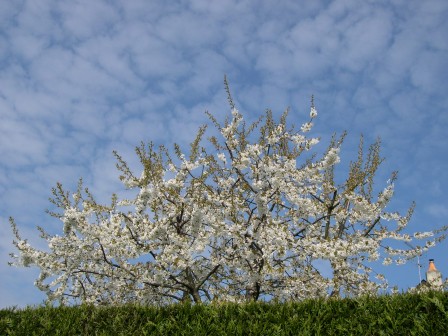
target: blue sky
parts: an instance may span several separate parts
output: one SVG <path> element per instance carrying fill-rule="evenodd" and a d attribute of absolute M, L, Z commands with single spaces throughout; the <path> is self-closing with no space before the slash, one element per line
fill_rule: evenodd
<path fill-rule="evenodd" d="M 358 1 L 354 0 L 312 1 L 199 0 L 191 1 L 138 0 L 28 1 L 0 1 L 0 222 L 2 233 L 0 240 L 0 307 L 41 303 L 44 297 L 33 285 L 38 270 L 8 267 L 9 253 L 14 251 L 8 217 L 14 216 L 22 234 L 36 246 L 45 247 L 34 226 L 39 225 L 51 232 L 63 232 L 60 223 L 45 214 L 51 189 L 57 181 L 73 191 L 80 176 L 99 200 L 108 201 L 110 193 L 122 190 L 112 153 L 114 148 L 138 170 L 133 148 L 141 141 L 153 141 L 158 144 L 185 143 L 192 140 L 198 127 L 207 121 L 205 109 L 221 117 L 229 112 L 222 80 L 227 74 L 239 111 L 252 120 L 269 108 L 278 116 L 289 106 L 291 121 L 299 125 L 308 119 L 310 96 L 314 93 L 319 114 L 313 134 L 321 136 L 324 144 L 331 138 L 332 133 L 347 130 L 349 134 L 343 147 L 342 168 L 355 154 L 360 133 L 369 141 L 381 136 L 386 160 L 378 177 L 378 188 L 383 187 L 391 171 L 399 170 L 395 199 L 391 208 L 404 212 L 413 200 L 418 204 L 409 229 L 425 231 L 447 224 L 448 155 L 448 20 L 448 1 L 441 0 Z M 384 271 L 391 283 L 404 289 L 419 283 L 416 262 L 405 266 L 391 266 Z M 447 241 L 421 257 L 424 271 L 429 258 L 435 258 L 437 267 L 448 277 Z"/>

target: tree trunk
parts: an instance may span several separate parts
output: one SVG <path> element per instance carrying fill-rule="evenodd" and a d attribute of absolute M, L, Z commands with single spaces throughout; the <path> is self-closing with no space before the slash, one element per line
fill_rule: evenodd
<path fill-rule="evenodd" d="M 193 289 L 190 294 L 193 298 L 194 302 L 195 303 L 197 304 L 202 303 L 201 297 L 200 297 L 198 289 Z"/>
<path fill-rule="evenodd" d="M 247 286 L 246 289 L 246 300 L 247 302 L 256 301 L 258 300 L 260 294 L 260 290 L 261 288 L 259 283 L 258 282 L 254 282 L 251 286 Z"/>

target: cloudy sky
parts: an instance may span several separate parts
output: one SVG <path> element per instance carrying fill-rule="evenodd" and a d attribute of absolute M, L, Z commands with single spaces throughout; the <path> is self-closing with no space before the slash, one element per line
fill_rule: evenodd
<path fill-rule="evenodd" d="M 14 217 L 22 234 L 36 246 L 44 246 L 34 226 L 39 225 L 51 232 L 62 232 L 61 224 L 45 214 L 51 189 L 57 181 L 73 191 L 80 176 L 99 199 L 107 201 L 110 193 L 121 190 L 112 150 L 116 149 L 138 170 L 133 148 L 142 141 L 153 141 L 158 144 L 186 143 L 192 139 L 197 128 L 207 121 L 204 110 L 223 117 L 229 111 L 222 79 L 226 73 L 239 110 L 249 118 L 255 118 L 269 107 L 277 117 L 287 107 L 291 107 L 290 120 L 298 125 L 307 120 L 310 98 L 313 93 L 319 114 L 313 134 L 328 142 L 332 133 L 347 130 L 349 134 L 343 148 L 343 166 L 354 156 L 360 133 L 370 142 L 381 136 L 386 161 L 378 177 L 378 186 L 382 187 L 392 170 L 399 170 L 396 198 L 392 206 L 403 213 L 414 199 L 418 205 L 410 227 L 414 230 L 426 230 L 448 224 L 448 138 L 446 134 L 448 127 L 448 2 L 444 0 L 366 0 L 304 1 L 208 0 L 128 0 L 57 0 L 13 0 L 0 2 L 0 223 L 0 307 L 41 303 L 44 297 L 33 285 L 38 270 L 8 267 L 9 253 L 14 251 L 8 217 Z M 417 264 L 393 266 L 385 271 L 391 283 L 405 289 L 418 283 Z M 444 277 L 448 275 L 447 241 L 421 258 L 424 272 L 428 258 L 434 258 Z"/>

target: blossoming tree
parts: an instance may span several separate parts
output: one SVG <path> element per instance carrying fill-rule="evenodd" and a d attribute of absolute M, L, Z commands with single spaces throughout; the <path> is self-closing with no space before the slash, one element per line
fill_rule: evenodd
<path fill-rule="evenodd" d="M 142 144 L 136 151 L 143 168 L 142 174 L 134 174 L 123 159 L 115 152 L 124 187 L 136 190 L 134 199 L 120 199 L 114 194 L 109 205 L 98 204 L 90 192 L 79 183 L 77 192 L 69 193 L 59 184 L 53 190 L 53 203 L 61 212 L 50 212 L 63 223 L 63 235 L 51 235 L 39 228 L 48 245 L 48 251 L 37 250 L 20 237 L 16 224 L 11 220 L 19 255 L 13 255 L 14 265 L 37 266 L 41 271 L 35 286 L 46 292 L 50 301 L 119 304 L 129 302 L 148 302 L 159 304 L 190 300 L 196 302 L 257 300 L 271 298 L 282 301 L 327 296 L 352 296 L 377 292 L 388 285 L 383 276 L 374 272 L 371 267 L 373 261 L 401 264 L 420 254 L 442 238 L 433 232 L 419 232 L 411 236 L 403 232 L 411 216 L 413 207 L 404 216 L 385 210 L 394 193 L 395 174 L 377 196 L 373 194 L 374 176 L 381 162 L 379 142 L 374 143 L 364 155 L 362 139 L 357 160 L 351 163 L 347 178 L 337 185 L 334 176 L 343 137 L 331 141 L 325 153 L 320 157 L 306 155 L 319 140 L 308 136 L 317 113 L 312 102 L 309 119 L 299 130 L 287 126 L 287 112 L 276 123 L 270 111 L 253 124 L 247 126 L 233 102 L 226 84 L 232 114 L 221 125 L 212 114 L 207 114 L 221 136 L 202 141 L 207 128 L 201 127 L 186 156 L 176 144 L 172 153 L 165 148 Z M 386 245 L 387 241 L 399 240 L 409 242 L 414 238 L 423 240 L 418 247 L 411 249 L 395 249 Z M 317 265 L 323 260 L 331 270 L 330 274 Z"/>

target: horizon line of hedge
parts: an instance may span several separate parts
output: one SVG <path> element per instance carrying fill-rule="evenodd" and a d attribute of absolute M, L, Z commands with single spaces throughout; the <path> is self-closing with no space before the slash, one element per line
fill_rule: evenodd
<path fill-rule="evenodd" d="M 23 309 L 9 308 L 0 310 L 0 335 L 432 335 L 445 335 L 448 329 L 448 292 L 430 292 L 422 294 L 405 294 L 355 298 L 351 299 L 324 299 L 285 303 L 257 302 L 241 304 L 228 303 L 216 304 L 180 304 L 160 307 L 136 305 L 114 306 L 100 306 L 28 307 Z"/>

